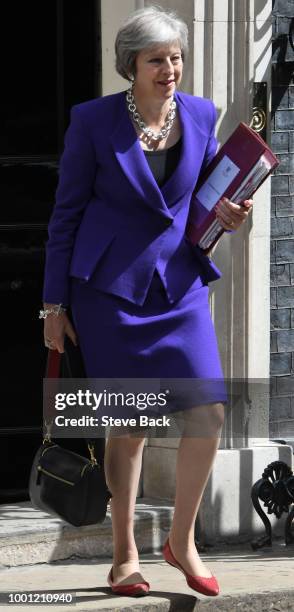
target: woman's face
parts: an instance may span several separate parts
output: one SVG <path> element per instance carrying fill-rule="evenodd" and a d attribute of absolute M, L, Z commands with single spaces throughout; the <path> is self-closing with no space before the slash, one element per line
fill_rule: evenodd
<path fill-rule="evenodd" d="M 176 88 L 180 83 L 182 76 L 183 64 L 180 45 L 176 42 L 170 45 L 159 45 L 139 52 L 136 59 L 136 72 L 134 88 L 136 92 L 145 97 L 150 99 L 165 100 L 169 98 L 173 95 Z"/>

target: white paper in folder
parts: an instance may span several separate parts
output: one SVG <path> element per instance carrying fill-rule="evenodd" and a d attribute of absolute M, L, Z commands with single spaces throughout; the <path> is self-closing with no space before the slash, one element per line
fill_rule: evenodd
<path fill-rule="evenodd" d="M 215 206 L 239 172 L 240 172 L 240 169 L 226 154 L 221 160 L 202 186 L 196 194 L 196 197 L 201 204 L 209 211 Z"/>

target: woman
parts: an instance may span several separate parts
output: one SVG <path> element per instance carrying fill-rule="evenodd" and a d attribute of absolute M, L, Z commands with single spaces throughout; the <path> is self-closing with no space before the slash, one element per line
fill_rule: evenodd
<path fill-rule="evenodd" d="M 121 377 L 132 378 L 165 377 L 219 379 L 223 377 L 208 301 L 208 282 L 221 276 L 210 259 L 191 247 L 185 239 L 185 230 L 191 194 L 199 175 L 216 153 L 217 143 L 215 136 L 216 111 L 212 101 L 178 92 L 187 48 L 187 26 L 174 14 L 152 6 L 133 13 L 121 27 L 116 38 L 116 67 L 119 74 L 132 82 L 129 90 L 76 105 L 72 110 L 71 121 L 66 136 L 54 211 L 49 226 L 45 276 L 44 307 L 47 311 L 44 332 L 46 346 L 62 352 L 65 333 L 75 342 L 79 341 L 88 377 Z M 168 562 L 183 571 L 191 588 L 207 595 L 215 595 L 220 591 L 216 579 L 200 559 L 194 543 L 194 528 L 196 516 L 218 446 L 223 420 L 224 407 L 219 398 L 201 405 L 195 396 L 195 408 L 189 410 L 189 415 L 199 427 L 209 430 L 209 437 L 189 437 L 184 433 L 179 444 L 177 460 L 175 510 L 169 537 L 163 548 L 163 555 Z M 133 528 L 134 511 L 141 466 L 144 437 L 109 435 L 105 453 L 106 480 L 113 496 L 111 502 L 114 560 L 107 580 L 114 592 L 131 595 L 148 593 L 149 585 L 141 575 Z M 219 203 L 217 216 L 224 229 L 235 230 L 245 221 L 253 201 L 245 201 L 245 209 L 225 199 Z M 65 309 L 71 307 L 74 324 L 73 328 Z M 191 463 L 197 466 L 197 470 L 190 470 Z"/>

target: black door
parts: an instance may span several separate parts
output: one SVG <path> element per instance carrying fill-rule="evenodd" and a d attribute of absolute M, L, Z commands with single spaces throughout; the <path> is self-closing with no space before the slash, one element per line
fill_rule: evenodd
<path fill-rule="evenodd" d="M 0 451 L 0 502 L 27 499 L 28 478 L 33 456 L 41 441 L 42 425 L 42 379 L 45 366 L 46 353 L 42 341 L 42 322 L 38 320 L 38 312 L 41 306 L 44 256 L 44 245 L 47 239 L 47 223 L 52 209 L 57 181 L 58 162 L 63 146 L 64 132 L 68 124 L 70 107 L 75 104 L 100 95 L 100 9 L 98 0 L 42 0 L 28 0 L 24 2 L 10 2 L 1 7 L 1 41 L 2 47 L 1 76 L 1 90 L 0 189 L 1 197 L 0 220 L 0 292 L 2 328 L 0 346 L 1 372 Z"/>

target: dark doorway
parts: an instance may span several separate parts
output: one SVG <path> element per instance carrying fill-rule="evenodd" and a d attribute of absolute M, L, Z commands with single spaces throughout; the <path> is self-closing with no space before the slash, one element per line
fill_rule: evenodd
<path fill-rule="evenodd" d="M 0 223 L 0 289 L 2 330 L 0 348 L 2 383 L 0 425 L 0 463 L 1 467 L 0 502 L 26 499 L 29 472 L 33 456 L 41 440 L 42 426 L 42 379 L 45 366 L 46 352 L 42 344 L 42 322 L 38 320 L 38 311 L 41 306 L 44 247 L 47 237 L 47 224 L 53 204 L 57 182 L 58 162 L 63 146 L 64 132 L 68 124 L 71 105 L 100 96 L 100 6 L 98 0 L 42 0 L 29 0 L 23 3 L 12 1 L 1 6 L 2 79 L 1 86 L 0 190 L 1 196 Z"/>

